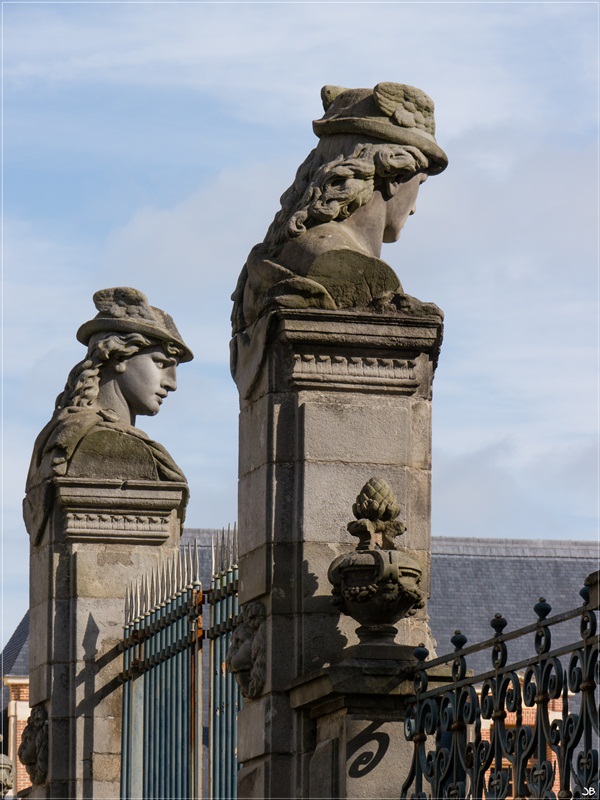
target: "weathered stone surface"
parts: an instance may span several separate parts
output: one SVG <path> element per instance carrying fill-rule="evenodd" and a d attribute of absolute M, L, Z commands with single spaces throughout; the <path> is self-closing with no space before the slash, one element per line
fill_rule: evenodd
<path fill-rule="evenodd" d="M 185 478 L 167 451 L 134 426 L 137 415 L 155 415 L 169 392 L 174 390 L 176 365 L 193 357 L 168 315 L 149 305 L 144 295 L 130 288 L 104 290 L 93 296 L 99 314 L 80 328 L 77 338 L 89 346 L 86 358 L 74 368 L 52 418 L 35 443 L 23 512 L 31 543 L 31 613 L 30 617 L 31 703 L 47 712 L 49 733 L 48 773 L 41 792 L 35 790 L 32 800 L 40 797 L 113 798 L 119 795 L 121 736 L 122 658 L 119 649 L 123 628 L 125 595 L 128 585 L 178 547 L 188 493 Z"/>
<path fill-rule="evenodd" d="M 251 394 L 241 399 L 239 510 L 240 538 L 240 600 L 244 603 L 260 600 L 266 608 L 266 676 L 262 696 L 247 703 L 248 707 L 276 694 L 284 698 L 291 682 L 299 676 L 333 663 L 346 649 L 357 645 L 356 623 L 334 609 L 327 573 L 332 560 L 357 546 L 346 529 L 359 488 L 374 475 L 381 475 L 393 488 L 407 530 L 397 541 L 422 570 L 421 589 L 428 594 L 430 515 L 430 401 L 434 364 L 439 343 L 439 322 L 415 320 L 413 325 L 390 324 L 387 318 L 338 312 L 279 312 L 258 324 L 272 329 Z M 300 782 L 302 794 L 281 796 L 308 796 L 309 755 L 314 747 L 314 721 L 290 709 L 271 724 L 280 726 L 279 741 L 287 741 L 287 751 L 294 753 L 289 768 Z M 261 762 L 260 780 L 272 780 L 264 764 L 271 764 L 270 737 L 258 744 L 256 723 L 250 714 L 239 719 L 239 735 L 253 744 L 244 769 Z M 413 648 L 423 641 L 434 650 L 425 609 L 398 624 L 397 640 Z M 249 785 L 251 770 L 239 778 Z M 238 361 L 238 369 L 244 374 L 244 364 Z"/>
<path fill-rule="evenodd" d="M 268 696 L 260 698 L 253 702 L 245 704 L 240 713 L 244 718 L 244 724 L 240 729 L 241 735 L 238 739 L 238 759 L 241 764 L 268 753 L 287 753 L 289 744 L 288 737 L 283 734 L 284 729 L 280 723 L 287 718 L 289 707 L 289 701 L 285 694 L 270 693 Z M 255 734 L 260 730 L 264 732 L 262 738 Z"/>
<path fill-rule="evenodd" d="M 338 462 L 356 465 L 370 465 L 385 461 L 392 466 L 407 463 L 409 439 L 409 409 L 401 407 L 392 407 L 387 403 L 376 403 L 336 402 L 332 398 L 330 402 L 305 403 L 300 409 L 300 420 L 304 433 L 302 454 L 305 461 L 325 463 Z"/>
<path fill-rule="evenodd" d="M 421 572 L 421 591 L 427 595 L 429 582 L 431 426 L 430 406 L 433 376 L 441 342 L 443 313 L 435 306 L 407 296 L 393 270 L 380 258 L 382 242 L 395 241 L 414 206 L 424 177 L 442 172 L 448 160 L 434 139 L 433 103 L 420 89 L 383 82 L 372 90 L 325 87 L 322 95 L 326 114 L 313 125 L 321 141 L 300 170 L 263 242 L 250 252 L 233 297 L 231 367 L 240 395 L 240 469 L 239 473 L 240 599 L 262 602 L 266 611 L 266 677 L 262 694 L 240 715 L 239 730 L 246 758 L 239 779 L 239 797 L 366 797 L 366 782 L 347 763 L 346 744 L 360 737 L 373 720 L 384 727 L 387 743 L 401 731 L 401 703 L 384 706 L 391 689 L 380 682 L 362 709 L 354 711 L 347 703 L 335 724 L 319 712 L 320 728 L 310 719 L 315 709 L 284 705 L 275 719 L 264 717 L 272 697 L 282 698 L 301 675 L 332 663 L 357 642 L 355 624 L 333 607 L 327 572 L 332 560 L 354 548 L 347 530 L 348 513 L 360 487 L 373 476 L 380 476 L 392 487 L 405 531 L 401 546 L 415 576 Z M 398 624 L 398 638 L 405 646 L 431 641 L 425 608 Z M 370 785 L 371 796 L 392 797 L 388 767 Z M 266 728 L 273 732 L 260 745 L 255 739 Z M 280 742 L 291 759 L 281 762 Z M 397 795 L 397 773 L 392 781 Z"/>
<path fill-rule="evenodd" d="M 403 720 L 413 692 L 412 681 L 402 663 L 402 655 L 394 660 L 351 658 L 294 682 L 289 697 L 293 708 L 309 710 L 316 723 L 316 747 L 310 761 L 309 775 L 310 797 L 381 798 L 397 798 L 402 775 L 407 775 L 413 747 L 404 740 Z M 448 674 L 441 679 L 448 680 Z"/>
<path fill-rule="evenodd" d="M 339 90 L 334 100 L 324 87 L 325 116 L 312 124 L 321 141 L 300 168 L 293 185 L 282 196 L 282 206 L 269 229 L 263 243 L 253 247 L 236 286 L 232 318 L 234 334 L 245 329 L 270 310 L 277 307 L 326 309 L 355 308 L 385 309 L 390 313 L 431 313 L 433 307 L 405 295 L 396 273 L 380 259 L 382 243 L 396 241 L 408 217 L 414 212 L 419 187 L 426 177 L 443 171 L 448 160 L 434 140 L 433 103 L 427 95 L 416 88 L 384 82 L 370 89 Z"/>

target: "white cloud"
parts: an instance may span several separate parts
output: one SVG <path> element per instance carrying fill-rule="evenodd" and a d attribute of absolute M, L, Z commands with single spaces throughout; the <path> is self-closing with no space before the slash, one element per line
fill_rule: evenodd
<path fill-rule="evenodd" d="M 346 85 L 372 85 L 380 80 L 399 80 L 425 87 L 438 101 L 438 114 L 448 137 L 460 135 L 475 125 L 490 127 L 508 120 L 517 125 L 529 120 L 542 108 L 556 116 L 558 103 L 562 120 L 573 126 L 581 116 L 568 113 L 577 100 L 578 84 L 595 85 L 595 73 L 588 68 L 595 52 L 593 8 L 518 4 L 284 4 L 137 4 L 46 6 L 8 6 L 5 10 L 5 81 L 9 95 L 11 87 L 109 84 L 198 91 L 218 101 L 225 113 L 252 121 L 268 118 L 270 126 L 304 124 L 318 108 L 317 91 L 324 82 Z M 556 80 L 534 81 L 536 63 Z M 578 83 L 561 83 L 560 75 L 578 75 Z"/>

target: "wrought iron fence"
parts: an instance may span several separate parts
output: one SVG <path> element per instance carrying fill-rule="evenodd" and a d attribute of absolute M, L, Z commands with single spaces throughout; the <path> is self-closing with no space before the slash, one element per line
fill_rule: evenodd
<path fill-rule="evenodd" d="M 128 590 L 126 602 L 123 648 L 123 714 L 121 800 L 183 800 L 201 798 L 201 685 L 202 589 L 199 577 L 198 547 L 186 546 L 149 575 L 145 575 Z"/>
<path fill-rule="evenodd" d="M 210 642 L 211 683 L 210 688 L 209 766 L 210 786 L 210 797 L 216 800 L 234 800 L 237 796 L 237 715 L 241 705 L 241 694 L 234 677 L 226 668 L 226 659 L 232 638 L 232 632 L 238 621 L 238 598 L 237 531 L 235 527 L 220 533 L 213 542 L 212 555 L 212 578 L 208 599 L 210 610 L 210 620 L 207 636 Z"/>
<path fill-rule="evenodd" d="M 589 589 L 580 590 L 584 606 L 550 617 L 551 607 L 542 597 L 535 606 L 536 622 L 506 634 L 507 620 L 498 613 L 490 623 L 495 636 L 471 647 L 459 630 L 451 639 L 455 652 L 425 663 L 429 653 L 422 645 L 414 651 L 419 662 L 415 679 L 416 701 L 405 718 L 405 737 L 415 745 L 411 769 L 401 791 L 401 798 L 431 799 L 460 798 L 499 800 L 506 798 L 599 798 L 598 748 L 599 724 L 596 690 L 600 682 L 595 610 L 589 603 Z M 508 664 L 508 643 L 533 634 L 533 656 Z M 570 620 L 579 621 L 579 630 L 569 645 L 552 647 L 553 626 L 564 625 Z M 477 675 L 468 674 L 468 655 L 490 648 L 492 669 Z"/>

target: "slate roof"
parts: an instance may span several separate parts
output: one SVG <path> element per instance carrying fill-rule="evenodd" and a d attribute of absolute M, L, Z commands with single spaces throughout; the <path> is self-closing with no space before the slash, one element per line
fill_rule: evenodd
<path fill-rule="evenodd" d="M 29 612 L 26 613 L 5 646 L 0 656 L 0 683 L 5 675 L 22 676 L 27 676 L 29 669 Z M 2 701 L 1 710 L 5 709 L 8 702 L 8 689 L 2 684 Z"/>
<path fill-rule="evenodd" d="M 4 676 L 10 675 L 22 677 L 28 675 L 29 669 L 29 612 L 27 611 L 0 654 L 0 734 L 3 738 L 0 747 L 0 752 L 5 753 L 8 745 L 8 726 L 7 709 L 10 696 L 10 689 L 2 683 Z"/>
<path fill-rule="evenodd" d="M 180 542 L 182 545 L 191 544 L 196 541 L 198 545 L 200 568 L 200 575 L 203 588 L 206 592 L 210 585 L 211 571 L 211 543 L 213 539 L 217 534 L 217 529 L 184 528 Z"/>
<path fill-rule="evenodd" d="M 491 638 L 493 631 L 489 623 L 496 612 L 501 612 L 508 622 L 505 633 L 533 623 L 538 619 L 532 609 L 541 597 L 545 597 L 552 607 L 551 616 L 582 605 L 582 600 L 578 593 L 588 575 L 600 567 L 600 544 L 593 542 L 574 542 L 550 540 L 522 540 L 446 537 L 432 537 L 431 596 L 428 605 L 432 631 L 437 641 L 437 652 L 440 656 L 453 651 L 450 639 L 457 628 L 468 637 L 468 645 Z M 508 643 L 509 662 L 515 662 L 535 655 L 531 636 Z M 578 641 L 578 623 L 574 621 L 553 627 L 553 646 Z M 489 651 L 471 655 L 467 665 L 479 672 L 491 669 Z"/>

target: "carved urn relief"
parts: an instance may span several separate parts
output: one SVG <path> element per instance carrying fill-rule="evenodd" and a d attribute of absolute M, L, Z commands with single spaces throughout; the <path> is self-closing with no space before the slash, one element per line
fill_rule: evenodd
<path fill-rule="evenodd" d="M 400 507 L 389 484 L 381 478 L 373 477 L 363 487 L 352 509 L 356 520 L 348 524 L 348 531 L 359 539 L 355 551 L 336 558 L 329 567 L 328 576 L 332 585 L 333 603 L 360 624 L 356 632 L 362 643 L 380 642 L 392 644 L 397 631 L 394 624 L 406 616 L 412 615 L 424 605 L 424 595 L 419 587 L 422 571 L 418 563 L 406 553 L 396 549 L 395 538 L 406 531 L 404 524 L 396 519 L 400 513 Z"/>

